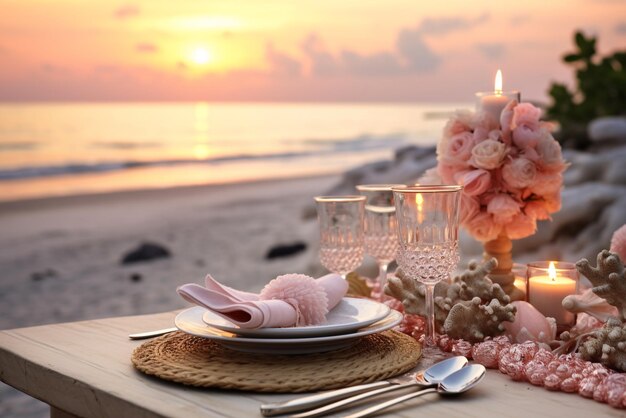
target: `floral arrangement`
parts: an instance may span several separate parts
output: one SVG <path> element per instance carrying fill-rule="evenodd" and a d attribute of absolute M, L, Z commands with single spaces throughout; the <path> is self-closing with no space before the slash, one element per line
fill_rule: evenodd
<path fill-rule="evenodd" d="M 562 174 L 567 165 L 563 160 L 559 143 L 552 137 L 550 124 L 540 121 L 541 110 L 529 103 L 519 103 L 513 100 L 502 110 L 499 121 L 484 112 L 458 112 L 448 123 L 444 129 L 443 137 L 437 147 L 437 173 L 444 184 L 460 184 L 464 186 L 461 205 L 461 224 L 479 241 L 492 241 L 502 233 L 512 239 L 519 239 L 533 234 L 536 229 L 536 221 L 550 219 L 550 214 L 559 210 L 561 205 L 560 191 L 562 183 Z"/>

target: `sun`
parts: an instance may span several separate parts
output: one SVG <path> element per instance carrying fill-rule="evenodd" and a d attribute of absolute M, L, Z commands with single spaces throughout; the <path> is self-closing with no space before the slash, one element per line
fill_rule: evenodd
<path fill-rule="evenodd" d="M 202 47 L 199 47 L 194 49 L 191 53 L 191 58 L 192 62 L 198 65 L 204 65 L 208 63 L 212 60 L 212 54 L 207 49 Z"/>

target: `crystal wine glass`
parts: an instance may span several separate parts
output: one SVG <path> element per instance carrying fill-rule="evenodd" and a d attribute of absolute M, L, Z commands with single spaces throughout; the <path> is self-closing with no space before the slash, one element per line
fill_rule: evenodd
<path fill-rule="evenodd" d="M 435 348 L 434 287 L 438 282 L 449 277 L 459 261 L 458 244 L 459 209 L 462 186 L 451 185 L 429 186 L 417 186 L 393 187 L 398 225 L 399 248 L 397 255 L 398 265 L 409 278 L 424 283 L 426 292 L 425 297 L 427 320 L 427 332 L 425 340 L 425 348 Z"/>
<path fill-rule="evenodd" d="M 321 196 L 315 197 L 320 231 L 320 260 L 323 266 L 333 272 L 341 275 L 345 279 L 347 274 L 357 268 L 362 262 L 364 254 L 364 208 L 366 196 Z"/>
<path fill-rule="evenodd" d="M 400 187 L 405 186 L 400 184 L 371 184 L 355 186 L 362 196 L 366 196 L 367 200 L 365 204 L 365 252 L 375 258 L 379 267 L 378 282 L 381 290 L 380 297 L 382 300 L 384 294 L 383 290 L 386 283 L 388 266 L 395 258 L 398 246 L 396 211 L 393 196 L 392 187 Z"/>

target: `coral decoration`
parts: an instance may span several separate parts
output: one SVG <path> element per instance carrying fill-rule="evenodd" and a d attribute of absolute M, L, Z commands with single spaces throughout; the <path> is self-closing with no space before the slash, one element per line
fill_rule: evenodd
<path fill-rule="evenodd" d="M 610 251 L 619 255 L 622 260 L 626 260 L 626 224 L 625 224 L 614 232 L 611 240 Z"/>
<path fill-rule="evenodd" d="M 460 275 L 455 277 L 451 285 L 447 288 L 446 297 L 434 300 L 437 303 L 445 306 L 449 306 L 458 300 L 470 300 L 476 297 L 480 298 L 483 303 L 488 303 L 494 298 L 504 305 L 510 303 L 510 298 L 502 289 L 498 284 L 494 284 L 487 276 L 497 265 L 497 260 L 493 258 L 479 264 L 475 261 L 470 262 L 467 269 Z"/>
<path fill-rule="evenodd" d="M 323 287 L 317 283 L 315 279 L 309 276 L 301 274 L 287 274 L 279 276 L 268 283 L 262 290 L 259 296 L 261 300 L 266 300 L 277 299 L 285 301 L 294 307 L 297 313 L 297 317 L 296 326 L 313 325 L 324 323 L 328 312 L 328 297 Z"/>
<path fill-rule="evenodd" d="M 486 336 L 492 336 L 502 334 L 505 330 L 503 323 L 506 321 L 512 322 L 515 317 L 516 308 L 512 304 L 501 305 L 499 300 L 494 298 L 487 304 L 483 304 L 479 297 L 474 297 L 472 300 L 459 302 L 453 305 L 443 325 L 444 332 L 448 335 L 454 338 L 461 338 L 473 342 L 483 341 Z"/>
<path fill-rule="evenodd" d="M 610 318 L 603 327 L 593 332 L 591 337 L 584 341 L 580 346 L 578 351 L 584 359 L 599 362 L 609 367 L 626 372 L 626 325 L 620 320 L 616 318 Z"/>
<path fill-rule="evenodd" d="M 453 338 L 462 338 L 472 342 L 481 341 L 487 336 L 495 336 L 503 333 L 505 329 L 502 323 L 506 321 L 513 321 L 515 316 L 515 307 L 510 304 L 510 299 L 503 291 L 499 285 L 493 283 L 487 276 L 497 264 L 495 260 L 491 259 L 481 264 L 470 262 L 468 270 L 453 279 L 451 284 L 440 282 L 435 287 L 435 321 L 438 329 Z M 406 276 L 400 271 L 396 271 L 396 276 L 389 278 L 384 292 L 401 302 L 406 313 L 425 316 L 425 291 L 424 286 Z"/>
<path fill-rule="evenodd" d="M 411 279 L 404 274 L 401 269 L 397 269 L 394 276 L 390 276 L 384 289 L 385 294 L 392 297 L 400 302 L 403 307 L 403 311 L 409 314 L 418 315 L 424 317 L 426 316 L 425 296 L 425 286 L 420 284 L 415 280 Z M 443 324 L 448 314 L 450 307 L 447 308 L 436 302 L 446 295 L 449 284 L 442 281 L 436 284 L 434 288 L 435 306 L 435 325 L 438 332 L 442 331 Z"/>
<path fill-rule="evenodd" d="M 562 157 L 560 146 L 551 134 L 549 124 L 540 121 L 541 110 L 529 103 L 518 103 L 514 99 L 502 111 L 499 124 L 483 113 L 459 112 L 446 124 L 442 138 L 437 147 L 437 172 L 443 184 L 459 184 L 464 186 L 461 207 L 461 224 L 477 239 L 484 242 L 496 239 L 501 233 L 512 239 L 519 239 L 533 234 L 536 229 L 536 221 L 550 219 L 550 214 L 559 210 L 561 202 L 560 191 L 563 173 L 567 166 Z M 433 182 L 433 171 L 428 171 L 427 176 L 429 182 Z"/>
<path fill-rule="evenodd" d="M 619 317 L 623 322 L 626 318 L 626 270 L 618 255 L 604 250 L 597 255 L 597 267 L 592 267 L 586 258 L 577 262 L 576 266 L 579 272 L 590 280 L 594 286 L 592 289 L 595 294 L 617 308 Z"/>

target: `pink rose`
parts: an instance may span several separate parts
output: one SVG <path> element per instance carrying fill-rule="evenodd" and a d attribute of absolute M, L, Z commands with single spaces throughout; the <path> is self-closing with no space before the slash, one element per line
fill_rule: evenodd
<path fill-rule="evenodd" d="M 466 227 L 472 236 L 478 240 L 484 242 L 493 240 L 497 238 L 501 230 L 501 226 L 492 219 L 491 215 L 482 211 L 477 214 L 467 223 Z"/>
<path fill-rule="evenodd" d="M 547 203 L 543 200 L 533 200 L 526 203 L 523 210 L 526 215 L 531 218 L 537 220 L 546 220 L 550 219 Z"/>
<path fill-rule="evenodd" d="M 529 103 L 521 103 L 513 109 L 513 116 L 511 121 L 512 137 L 514 144 L 521 148 L 532 148 L 536 146 L 541 135 L 540 128 L 540 124 L 539 120 L 541 115 L 541 110 Z"/>
<path fill-rule="evenodd" d="M 513 115 L 511 127 L 514 129 L 520 126 L 527 126 L 530 128 L 535 130 L 539 128 L 539 120 L 541 116 L 541 110 L 530 103 L 526 102 L 523 102 L 514 107 L 513 111 Z"/>
<path fill-rule="evenodd" d="M 501 224 L 509 223 L 513 217 L 520 213 L 520 204 L 517 202 L 507 194 L 496 194 L 490 201 L 487 206 L 487 212 L 493 215 L 495 221 Z"/>
<path fill-rule="evenodd" d="M 510 145 L 511 143 L 511 128 L 513 117 L 513 110 L 518 104 L 517 100 L 511 100 L 505 107 L 502 111 L 500 117 L 500 124 L 502 131 L 502 138 L 504 143 Z"/>
<path fill-rule="evenodd" d="M 544 130 L 542 135 L 538 142 L 536 149 L 541 165 L 546 169 L 552 171 L 561 171 L 566 167 L 562 157 L 561 148 L 560 144 L 555 140 L 549 132 Z"/>
<path fill-rule="evenodd" d="M 562 175 L 559 173 L 537 173 L 535 180 L 529 187 L 530 190 L 537 195 L 542 196 L 552 195 L 559 192 L 562 184 Z"/>
<path fill-rule="evenodd" d="M 549 213 L 554 213 L 560 210 L 561 208 L 561 196 L 560 192 L 556 192 L 556 193 L 546 196 L 544 196 L 546 207 Z"/>
<path fill-rule="evenodd" d="M 531 161 L 536 164 L 539 164 L 541 161 L 541 157 L 534 148 L 526 148 L 519 154 L 523 157 Z"/>
<path fill-rule="evenodd" d="M 524 238 L 533 234 L 536 230 L 536 223 L 534 219 L 521 213 L 519 213 L 513 217 L 511 221 L 505 226 L 505 230 L 507 235 L 510 239 L 519 239 Z"/>
<path fill-rule="evenodd" d="M 457 134 L 461 133 L 465 131 L 471 131 L 473 123 L 473 114 L 468 111 L 457 111 L 454 117 L 450 119 L 444 128 L 444 135 L 451 137 Z"/>
<path fill-rule="evenodd" d="M 505 164 L 502 170 L 502 179 L 510 186 L 517 188 L 525 188 L 532 184 L 535 180 L 537 172 L 535 164 L 526 158 L 517 158 Z"/>
<path fill-rule="evenodd" d="M 500 142 L 492 139 L 487 139 L 474 146 L 472 153 L 471 164 L 477 167 L 489 170 L 494 169 L 500 166 L 504 157 L 506 154 L 506 145 Z"/>
<path fill-rule="evenodd" d="M 475 130 L 479 130 L 489 132 L 495 129 L 499 129 L 499 121 L 494 119 L 491 115 L 485 112 L 477 112 L 474 116 L 474 122 Z"/>
<path fill-rule="evenodd" d="M 481 194 L 485 192 L 490 188 L 491 184 L 491 176 L 489 172 L 481 169 L 466 172 L 458 179 L 457 183 L 464 185 L 464 194 L 471 196 L 476 196 Z"/>
<path fill-rule="evenodd" d="M 463 225 L 467 225 L 475 215 L 476 216 L 480 211 L 480 205 L 477 199 L 467 195 L 466 193 L 462 193 L 461 197 L 460 208 L 460 223 Z"/>
<path fill-rule="evenodd" d="M 482 127 L 479 126 L 474 129 L 473 136 L 474 143 L 476 144 L 483 141 L 483 140 L 488 139 L 489 131 L 486 129 Z"/>
<path fill-rule="evenodd" d="M 515 128 L 512 133 L 512 140 L 516 146 L 523 149 L 536 147 L 539 140 L 541 136 L 541 131 L 537 129 L 533 129 L 525 125 L 522 125 Z"/>
<path fill-rule="evenodd" d="M 442 155 L 442 160 L 448 164 L 465 166 L 468 165 L 469 159 L 471 156 L 471 152 L 474 145 L 474 141 L 471 132 L 465 131 L 454 135 L 450 140 L 443 156 Z"/>
<path fill-rule="evenodd" d="M 450 119 L 444 128 L 442 138 L 437 144 L 437 151 L 438 161 L 441 161 L 447 153 L 450 141 L 456 135 L 466 132 L 471 133 L 473 129 L 473 114 L 468 111 L 457 111 L 454 117 Z"/>

